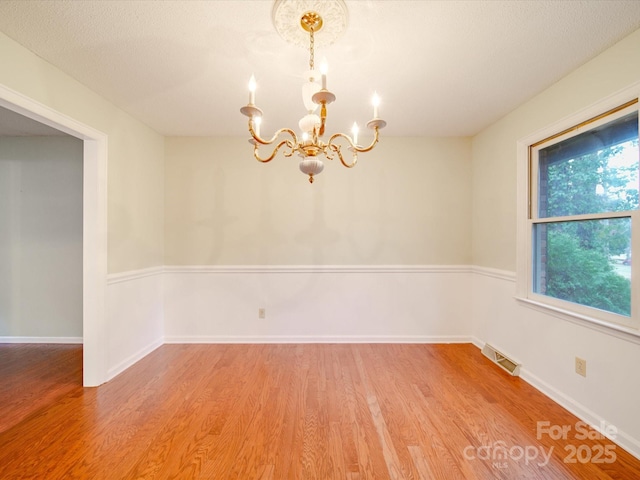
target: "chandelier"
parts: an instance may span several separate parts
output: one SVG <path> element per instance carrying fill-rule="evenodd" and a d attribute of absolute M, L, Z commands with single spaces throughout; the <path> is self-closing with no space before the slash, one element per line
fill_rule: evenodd
<path fill-rule="evenodd" d="M 299 165 L 300 170 L 309 177 L 309 182 L 314 183 L 314 177 L 322 172 L 324 168 L 322 157 L 332 161 L 336 156 L 345 167 L 351 168 L 356 165 L 359 153 L 370 152 L 378 142 L 379 130 L 386 126 L 386 122 L 379 118 L 379 97 L 374 93 L 373 100 L 373 118 L 365 125 L 373 131 L 373 139 L 368 146 L 361 146 L 358 142 L 359 127 L 354 123 L 350 136 L 343 133 L 332 133 L 327 142 L 323 141 L 327 116 L 327 105 L 335 101 L 336 96 L 327 89 L 327 67 L 324 61 L 319 73 L 315 68 L 315 52 L 316 34 L 326 32 L 330 42 L 346 27 L 346 7 L 343 0 L 276 0 L 273 11 L 273 16 L 275 27 L 286 40 L 300 44 L 300 40 L 308 35 L 309 57 L 309 70 L 305 75 L 306 79 L 302 87 L 303 102 L 307 113 L 299 121 L 300 136 L 291 128 L 282 128 L 276 131 L 271 139 L 261 138 L 260 128 L 263 112 L 255 103 L 256 80 L 252 75 L 249 85 L 249 103 L 241 108 L 240 112 L 249 117 L 248 128 L 252 138 L 248 141 L 254 145 L 254 156 L 260 163 L 267 163 L 274 159 L 281 148 L 285 157 L 290 157 L 297 153 L 301 158 Z M 269 155 L 262 157 L 259 152 L 260 146 L 273 146 Z M 326 25 L 329 19 L 337 20 L 333 26 Z M 349 153 L 341 151 L 344 145 Z M 315 113 L 320 106 L 320 115 Z"/>

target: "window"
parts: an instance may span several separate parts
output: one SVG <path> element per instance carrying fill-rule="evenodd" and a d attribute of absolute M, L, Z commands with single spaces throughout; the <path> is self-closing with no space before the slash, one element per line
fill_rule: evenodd
<path fill-rule="evenodd" d="M 636 99 L 557 130 L 536 141 L 526 143 L 527 180 L 526 219 L 522 221 L 519 242 L 523 242 L 526 259 L 519 262 L 519 296 L 531 302 L 602 324 L 638 328 L 637 301 L 633 293 L 637 279 L 632 273 L 633 268 L 634 246 L 640 233 L 638 222 L 639 189 L 638 104 Z"/>

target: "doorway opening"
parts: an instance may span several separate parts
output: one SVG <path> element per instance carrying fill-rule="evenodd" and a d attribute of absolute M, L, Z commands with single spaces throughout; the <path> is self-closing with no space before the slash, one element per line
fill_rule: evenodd
<path fill-rule="evenodd" d="M 97 386 L 107 381 L 107 355 L 105 338 L 107 338 L 106 311 L 107 237 L 107 143 L 108 139 L 106 135 L 63 114 L 0 84 L 0 106 L 28 118 L 77 138 L 83 141 L 83 168 L 82 181 L 83 187 L 82 202 L 83 206 L 82 249 L 82 304 L 83 386 Z"/>

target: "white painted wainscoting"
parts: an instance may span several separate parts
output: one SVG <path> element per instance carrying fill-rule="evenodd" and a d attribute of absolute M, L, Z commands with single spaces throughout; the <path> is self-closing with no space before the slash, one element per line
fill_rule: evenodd
<path fill-rule="evenodd" d="M 109 275 L 107 281 L 107 308 L 108 338 L 104 339 L 107 349 L 107 379 L 111 379 L 163 344 L 164 340 L 163 291 L 162 287 L 163 279 L 163 267 L 155 267 L 146 269 Z"/>
<path fill-rule="evenodd" d="M 164 286 L 165 341 L 169 343 L 274 342 L 471 342 L 471 306 L 468 298 L 471 270 L 468 266 L 233 266 L 222 267 L 202 266 L 187 267 L 165 267 Z M 257 318 L 260 307 L 265 309 L 265 319 Z"/>
<path fill-rule="evenodd" d="M 618 430 L 613 441 L 640 459 L 640 416 L 637 409 L 640 404 L 640 383 L 636 368 L 640 363 L 640 346 L 637 339 L 607 331 L 581 322 L 575 322 L 531 308 L 515 300 L 515 273 L 474 267 L 471 289 L 473 312 L 473 335 L 477 346 L 482 347 L 485 341 L 522 364 L 520 377 L 581 419 L 601 431 L 612 425 Z M 575 374 L 575 356 L 587 360 L 587 377 Z"/>

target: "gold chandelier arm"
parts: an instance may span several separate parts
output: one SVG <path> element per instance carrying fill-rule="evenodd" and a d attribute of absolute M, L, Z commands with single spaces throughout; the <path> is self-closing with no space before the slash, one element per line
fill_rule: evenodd
<path fill-rule="evenodd" d="M 292 143 L 292 145 L 297 145 L 298 141 L 297 137 L 294 131 L 288 128 L 284 128 L 277 130 L 270 140 L 266 140 L 260 137 L 255 131 L 253 127 L 253 122 L 251 118 L 248 123 L 250 133 L 254 141 L 263 145 L 269 145 L 275 142 L 278 136 L 283 133 L 287 133 L 292 136 L 292 141 L 286 141 Z"/>
<path fill-rule="evenodd" d="M 293 152 L 293 143 L 289 140 L 282 140 L 273 150 L 269 157 L 264 158 L 260 157 L 258 151 L 259 147 L 258 143 L 255 143 L 254 148 L 254 156 L 259 162 L 264 163 L 270 162 L 277 154 L 280 148 L 286 145 L 290 150 L 289 152 L 284 152 L 284 156 L 288 157 L 292 156 Z"/>
<path fill-rule="evenodd" d="M 337 133 L 331 136 L 326 146 L 333 152 L 337 154 L 339 159 L 344 166 L 348 168 L 354 167 L 357 163 L 358 158 L 357 153 L 365 153 L 371 151 L 379 140 L 379 131 L 378 127 L 374 127 L 374 137 L 370 145 L 366 147 L 360 147 L 354 144 L 352 139 L 348 135 L 341 133 Z M 340 145 L 339 145 L 333 141 L 340 137 L 344 138 L 349 143 L 350 149 L 353 153 L 353 159 L 351 163 L 346 162 L 342 154 Z M 333 159 L 333 154 L 326 155 L 329 160 Z"/>
<path fill-rule="evenodd" d="M 374 137 L 371 143 L 368 147 L 364 148 L 354 147 L 357 152 L 365 153 L 371 151 L 377 143 L 379 139 L 379 131 L 378 127 L 374 127 Z"/>
<path fill-rule="evenodd" d="M 352 162 L 351 163 L 347 163 L 344 159 L 343 155 L 342 155 L 340 146 L 335 144 L 332 144 L 328 146 L 330 146 L 331 150 L 337 153 L 338 157 L 340 161 L 345 167 L 350 168 L 354 167 L 357 163 L 358 159 L 357 152 L 354 151 L 352 158 Z M 332 156 L 327 156 L 327 158 L 331 159 L 334 157 Z"/>
<path fill-rule="evenodd" d="M 353 143 L 351 139 L 346 135 L 341 133 L 337 133 L 332 136 L 329 141 L 325 148 L 327 147 L 333 152 L 337 155 L 340 161 L 345 167 L 350 168 L 354 167 L 357 163 L 358 159 L 357 152 Z M 332 142 L 336 137 L 342 137 L 346 139 L 349 143 L 351 145 L 350 150 L 353 152 L 352 161 L 351 163 L 347 163 L 344 158 L 342 154 L 340 145 Z M 334 154 L 328 154 L 325 149 L 325 156 L 330 160 L 334 159 Z"/>
<path fill-rule="evenodd" d="M 351 148 L 356 152 L 365 153 L 371 151 L 379 140 L 379 131 L 378 127 L 374 127 L 374 137 L 370 145 L 366 147 L 361 147 L 354 144 L 352 139 L 349 136 L 342 133 L 337 133 L 331 136 L 327 144 L 332 150 L 336 151 L 340 150 L 335 148 L 334 140 L 341 137 L 347 140 Z"/>
<path fill-rule="evenodd" d="M 259 162 L 264 163 L 270 162 L 277 154 L 282 147 L 286 146 L 290 150 L 284 152 L 284 157 L 291 157 L 298 142 L 296 134 L 293 130 L 286 128 L 279 129 L 270 140 L 266 140 L 260 137 L 253 128 L 253 122 L 251 118 L 248 123 L 249 127 L 249 131 L 252 137 L 254 145 L 254 156 Z M 268 145 L 273 144 L 281 133 L 288 133 L 292 138 L 292 140 L 286 139 L 281 141 L 276 146 L 269 156 L 264 158 L 259 155 L 259 145 Z"/>
<path fill-rule="evenodd" d="M 378 127 L 374 127 L 374 137 L 370 145 L 366 147 L 362 147 L 354 145 L 352 139 L 348 136 L 342 133 L 337 133 L 331 136 L 329 140 L 328 145 L 333 148 L 333 140 L 339 137 L 342 137 L 346 139 L 355 152 L 365 153 L 371 151 L 378 142 L 379 140 L 379 131 Z"/>

